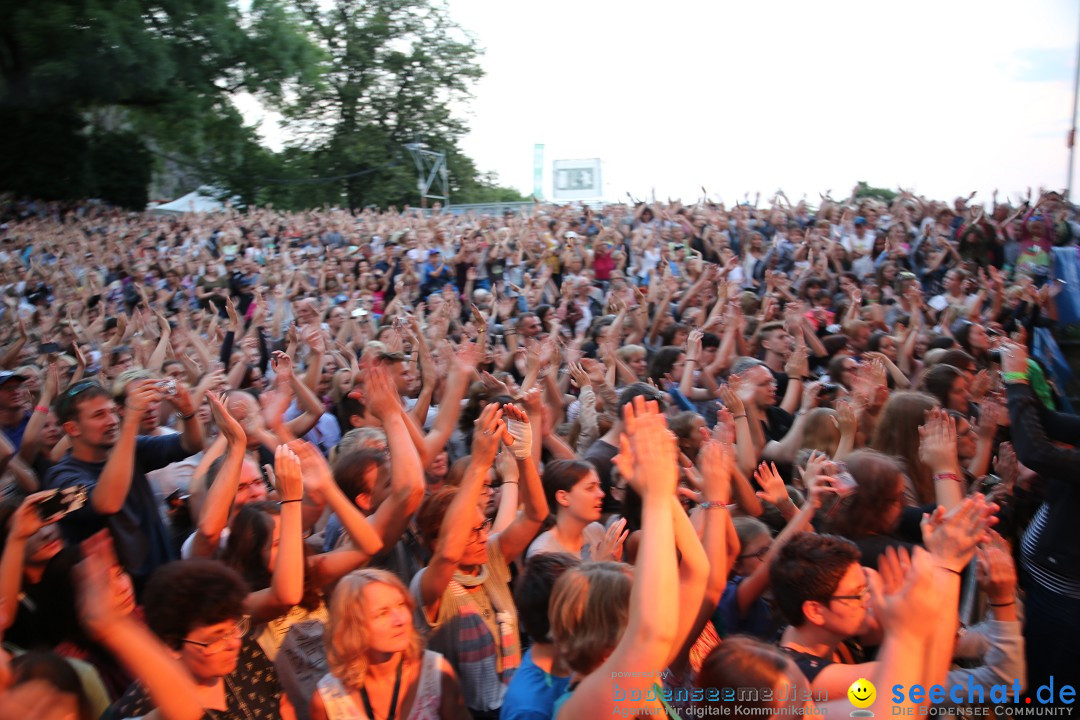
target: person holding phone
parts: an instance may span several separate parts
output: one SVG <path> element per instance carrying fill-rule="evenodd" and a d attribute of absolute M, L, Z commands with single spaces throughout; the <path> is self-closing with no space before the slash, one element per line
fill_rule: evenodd
<path fill-rule="evenodd" d="M 132 678 L 105 649 L 86 635 L 76 619 L 76 593 L 71 571 L 80 559 L 79 547 L 65 545 L 57 523 L 64 515 L 56 512 L 50 500 L 60 495 L 52 491 L 43 491 L 29 496 L 18 504 L 8 501 L 0 505 L 0 539 L 3 543 L 0 555 L 0 633 L 6 643 L 23 649 L 52 651 L 62 656 L 85 661 L 96 669 L 109 695 L 114 698 L 122 694 Z M 122 600 L 124 612 L 130 612 L 136 607 L 132 579 L 116 564 L 108 573 L 113 594 Z"/>

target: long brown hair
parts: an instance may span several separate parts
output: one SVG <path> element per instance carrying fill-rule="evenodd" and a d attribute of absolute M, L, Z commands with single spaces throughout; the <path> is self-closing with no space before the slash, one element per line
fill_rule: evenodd
<path fill-rule="evenodd" d="M 940 405 L 933 396 L 921 392 L 901 391 L 891 396 L 878 420 L 870 446 L 873 449 L 901 460 L 914 488 L 917 504 L 933 503 L 935 496 L 931 469 L 921 462 L 919 455 L 920 438 L 919 428 L 923 423 L 927 411 Z"/>
<path fill-rule="evenodd" d="M 890 505 L 895 501 L 896 483 L 903 471 L 898 462 L 892 458 L 877 451 L 863 449 L 850 454 L 844 461 L 848 470 L 857 483 L 854 492 L 838 501 L 827 514 L 823 531 L 853 539 L 857 539 L 876 534 L 887 534 L 895 530 L 883 523 Z"/>

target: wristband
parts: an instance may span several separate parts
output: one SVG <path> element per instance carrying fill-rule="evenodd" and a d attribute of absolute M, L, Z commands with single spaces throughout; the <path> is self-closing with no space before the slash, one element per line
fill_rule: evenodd
<path fill-rule="evenodd" d="M 956 473 L 950 472 L 942 472 L 940 473 L 934 473 L 932 478 L 936 481 L 940 479 L 941 480 L 947 480 L 956 482 L 960 482 L 960 478 L 958 477 Z"/>
<path fill-rule="evenodd" d="M 727 509 L 727 505 L 725 503 L 706 501 L 701 503 L 699 507 L 706 510 L 718 509 L 725 510 Z"/>
<path fill-rule="evenodd" d="M 1026 383 L 1029 381 L 1027 372 L 1004 372 L 1002 375 L 1003 381 L 1007 383 L 1014 382 L 1021 382 Z"/>
<path fill-rule="evenodd" d="M 47 414 L 51 409 L 47 406 L 42 405 L 38 405 L 34 407 L 34 412 L 43 413 Z"/>
<path fill-rule="evenodd" d="M 733 420 L 736 420 L 748 417 L 747 416 L 744 412 L 744 414 L 736 415 L 733 416 Z"/>
<path fill-rule="evenodd" d="M 505 485 L 512 484 L 516 485 L 520 483 L 517 481 L 505 481 L 500 485 Z"/>
<path fill-rule="evenodd" d="M 1015 605 L 1016 601 L 1014 600 L 1004 603 L 987 603 L 991 607 L 1005 607 Z"/>
<path fill-rule="evenodd" d="M 176 412 L 176 417 L 184 421 L 187 421 L 193 418 L 197 414 L 194 411 L 187 415 L 183 415 L 180 411 Z"/>
<path fill-rule="evenodd" d="M 282 505 L 290 503 L 297 503 L 302 502 L 302 498 L 298 499 L 282 500 L 279 501 L 279 505 Z"/>

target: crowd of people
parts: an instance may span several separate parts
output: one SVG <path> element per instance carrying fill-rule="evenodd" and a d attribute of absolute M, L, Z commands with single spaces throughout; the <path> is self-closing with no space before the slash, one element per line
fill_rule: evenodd
<path fill-rule="evenodd" d="M 724 703 L 768 716 L 852 711 L 849 688 L 877 687 L 866 704 L 879 715 L 924 714 L 928 703 L 1007 706 L 1080 679 L 1080 491 L 1080 425 L 1049 368 L 1031 352 L 1034 335 L 1058 329 L 1052 249 L 1080 239 L 1075 210 L 1053 191 L 1015 203 L 935 202 L 905 191 L 892 200 L 823 197 L 815 209 L 779 193 L 767 203 L 645 202 L 597 207 L 544 205 L 496 216 L 396 210 L 281 212 L 270 208 L 165 217 L 104 207 L 7 200 L 0 208 L 0 550 L 0 718 L 378 720 L 690 717 Z M 944 687 L 944 701 L 908 689 Z"/>

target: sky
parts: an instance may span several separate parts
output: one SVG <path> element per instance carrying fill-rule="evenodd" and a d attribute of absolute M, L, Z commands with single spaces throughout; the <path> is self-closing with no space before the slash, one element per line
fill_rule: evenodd
<path fill-rule="evenodd" d="M 554 159 L 600 158 L 605 200 L 649 197 L 697 200 L 703 185 L 712 198 L 732 202 L 759 191 L 767 199 L 780 187 L 793 200 L 817 202 L 819 191 L 845 198 L 857 180 L 892 189 L 899 185 L 930 197 L 950 198 L 975 191 L 987 203 L 994 188 L 1013 199 L 1030 187 L 1065 187 L 1080 17 L 1077 0 L 1034 0 L 1030 2 L 911 0 L 906 2 L 674 0 L 655 1 L 551 0 L 541 3 L 486 0 L 446 0 L 452 17 L 472 34 L 485 51 L 479 60 L 486 76 L 475 85 L 472 100 L 458 110 L 471 126 L 461 145 L 483 171 L 494 171 L 502 184 L 533 192 L 533 144 L 545 144 L 544 194 L 550 198 Z"/>

